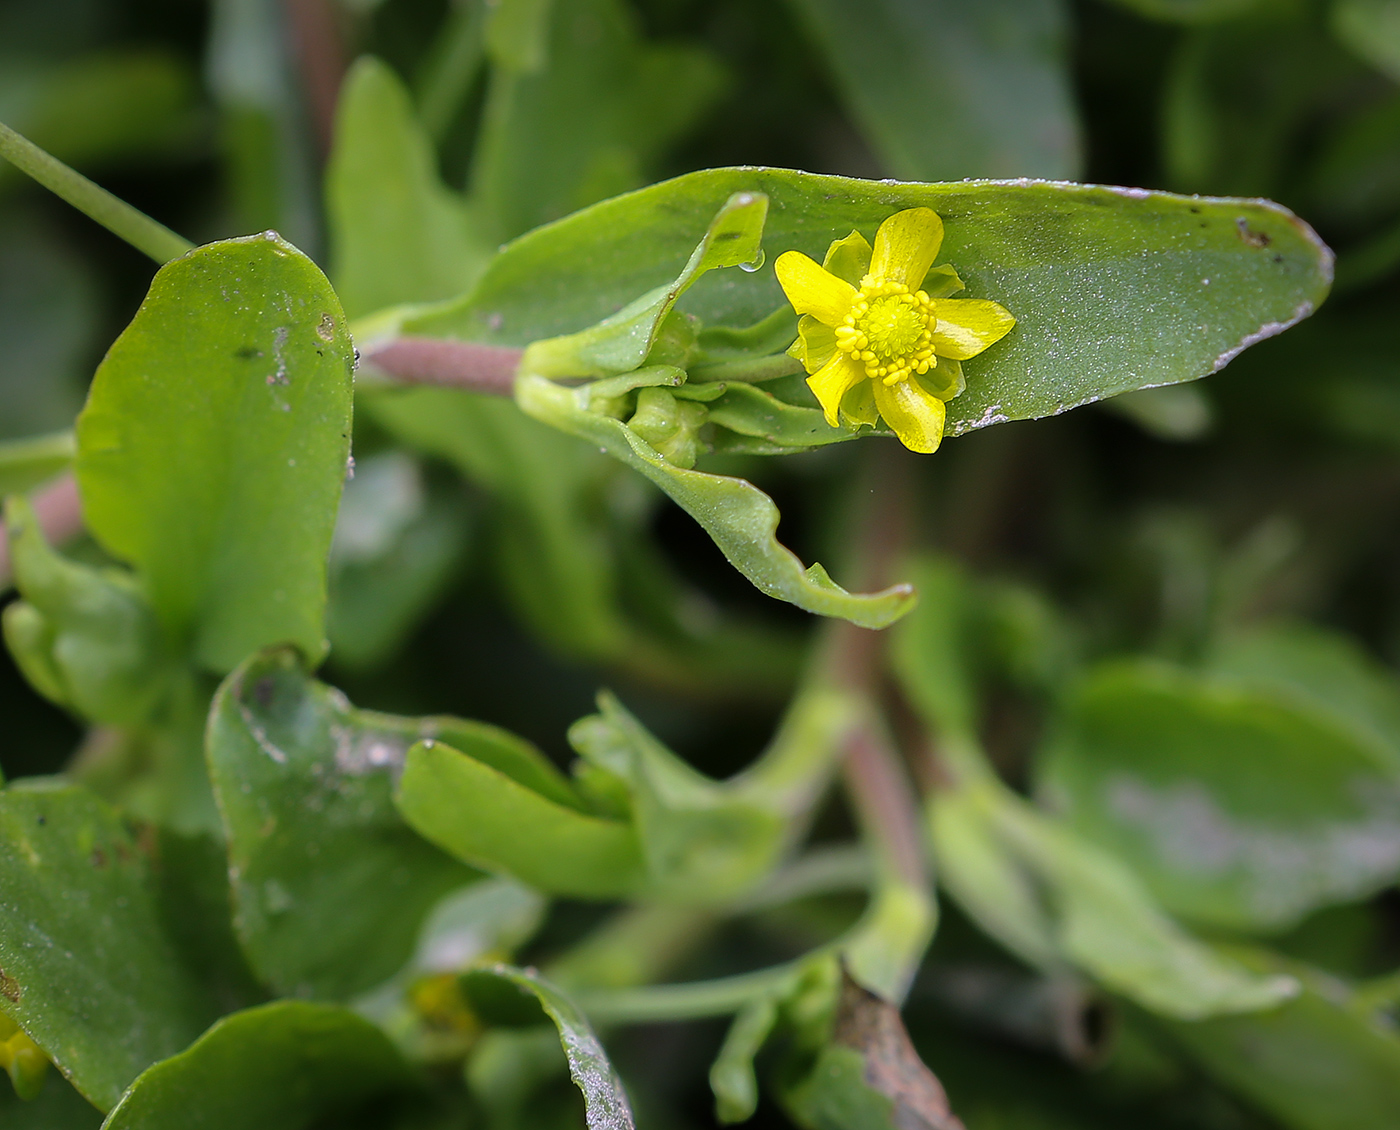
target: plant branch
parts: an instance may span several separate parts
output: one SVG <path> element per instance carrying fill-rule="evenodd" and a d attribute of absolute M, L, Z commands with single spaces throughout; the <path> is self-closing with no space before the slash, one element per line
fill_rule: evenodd
<path fill-rule="evenodd" d="M 5 125 L 0 122 L 0 155 L 43 186 L 120 238 L 162 265 L 191 251 L 195 245 L 96 184 Z"/>
<path fill-rule="evenodd" d="M 506 396 L 512 395 L 516 370 L 523 351 L 519 349 L 423 337 L 406 336 L 394 339 L 371 350 L 363 359 L 374 369 L 399 383 L 435 385 Z"/>

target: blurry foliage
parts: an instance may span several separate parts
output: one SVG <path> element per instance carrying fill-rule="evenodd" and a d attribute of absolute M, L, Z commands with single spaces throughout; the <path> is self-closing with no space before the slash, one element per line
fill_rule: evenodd
<path fill-rule="evenodd" d="M 151 277 L 151 265 L 0 163 L 0 490 L 44 486 L 65 463 L 92 372 L 76 461 L 90 533 L 50 550 L 22 501 L 12 505 L 0 701 L 0 1067 L 0 1124 L 76 1126 L 209 1126 L 626 1127 L 736 1121 L 844 1130 L 872 1127 L 1058 1128 L 1384 1130 L 1400 1107 L 1400 369 L 1392 339 L 1400 272 L 1400 5 L 1391 0 L 287 0 L 0 0 L 0 121 L 205 247 Z M 964 435 L 924 461 L 872 458 L 821 423 L 792 372 L 749 385 L 725 367 L 779 357 L 794 333 L 770 265 L 923 202 L 951 216 L 948 261 L 1022 322 L 951 405 L 949 435 L 997 415 L 1023 421 Z M 390 387 L 362 361 L 350 435 L 350 324 L 361 352 L 399 332 L 520 346 L 589 386 L 540 383 L 513 402 L 450 389 Z M 1064 188 L 878 185 L 719 169 L 748 163 L 870 178 L 1044 177 L 1280 201 L 1338 250 L 1336 292 L 1319 314 L 1191 385 L 1237 344 L 1306 313 L 1325 292 L 1316 248 L 1279 213 L 1255 206 Z M 848 744 L 896 742 L 909 755 L 942 907 L 852 789 L 845 803 L 823 799 Z M 923 601 L 892 633 L 890 669 L 855 687 L 833 674 L 857 630 L 812 620 L 754 590 L 725 557 L 772 596 L 881 625 L 908 609 L 906 594 L 845 593 L 813 561 L 864 589 L 913 578 Z M 859 575 L 894 511 L 910 559 L 888 576 Z M 900 1015 L 851 980 L 847 966 L 890 996 L 914 977 Z M 232 276 L 277 304 L 227 302 Z M 1036 419 L 1128 388 L 1098 409 Z M 717 169 L 618 199 L 666 176 Z"/>

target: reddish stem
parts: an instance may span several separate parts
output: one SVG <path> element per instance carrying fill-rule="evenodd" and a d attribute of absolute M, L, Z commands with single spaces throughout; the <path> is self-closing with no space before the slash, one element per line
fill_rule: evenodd
<path fill-rule="evenodd" d="M 485 393 L 509 396 L 513 391 L 515 375 L 523 351 L 519 349 L 405 335 L 369 352 L 364 360 L 377 369 L 401 382 L 455 387 Z"/>

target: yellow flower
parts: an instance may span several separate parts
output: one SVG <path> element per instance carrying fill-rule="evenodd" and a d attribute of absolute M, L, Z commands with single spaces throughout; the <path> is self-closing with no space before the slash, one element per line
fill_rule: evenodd
<path fill-rule="evenodd" d="M 875 424 L 881 416 L 907 448 L 925 454 L 936 450 L 942 438 L 947 402 L 965 388 L 960 362 L 979 354 L 1010 331 L 1016 320 L 1003 306 L 989 300 L 948 298 L 965 287 L 951 266 L 931 267 L 942 242 L 943 223 L 933 210 L 923 207 L 897 212 L 879 225 L 873 248 L 857 231 L 831 244 L 822 266 L 798 251 L 784 252 L 774 265 L 778 280 L 799 318 L 799 337 L 790 351 L 810 373 L 807 382 L 820 403 L 828 423 Z"/>

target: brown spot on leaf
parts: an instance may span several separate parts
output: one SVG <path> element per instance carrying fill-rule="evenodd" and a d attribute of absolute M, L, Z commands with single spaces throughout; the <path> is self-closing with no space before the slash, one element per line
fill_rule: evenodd
<path fill-rule="evenodd" d="M 1269 246 L 1272 241 L 1271 237 L 1265 232 L 1252 229 L 1244 217 L 1238 217 L 1236 223 L 1241 240 L 1248 246 L 1261 249 Z"/>
<path fill-rule="evenodd" d="M 0 994 L 13 1003 L 19 1003 L 22 994 L 20 986 L 17 980 L 0 969 Z"/>
<path fill-rule="evenodd" d="M 896 1007 L 855 982 L 843 966 L 841 995 L 838 1004 L 833 1034 L 834 1042 L 859 1052 L 865 1059 L 865 1084 L 892 1100 L 891 1121 L 898 1130 L 965 1130 L 963 1123 L 951 1112 L 946 1092 L 935 1074 L 923 1062 L 914 1048 Z"/>
<path fill-rule="evenodd" d="M 335 321 L 333 317 L 330 313 L 323 313 L 315 331 L 318 337 L 325 342 L 332 342 L 335 332 Z"/>

